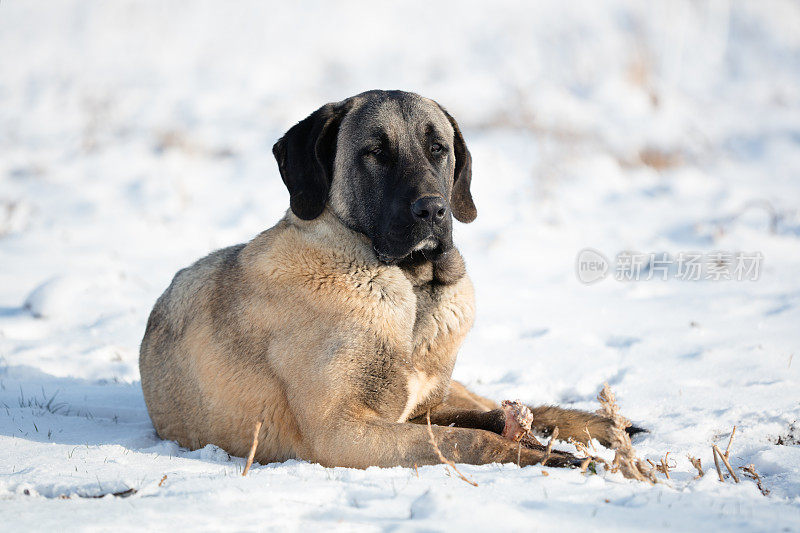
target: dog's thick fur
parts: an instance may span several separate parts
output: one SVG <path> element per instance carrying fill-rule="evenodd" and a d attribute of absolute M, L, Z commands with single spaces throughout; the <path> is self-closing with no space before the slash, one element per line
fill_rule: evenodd
<path fill-rule="evenodd" d="M 457 124 L 437 103 L 409 93 L 372 91 L 336 104 L 328 104 L 290 130 L 273 150 L 291 196 L 291 208 L 280 222 L 248 243 L 220 250 L 180 271 L 153 308 L 141 347 L 140 368 L 145 401 L 158 435 L 192 449 L 214 444 L 237 456 L 247 455 L 257 421 L 263 422 L 255 457 L 261 463 L 300 458 L 330 466 L 356 467 L 434 464 L 439 462 L 423 424 L 429 409 L 440 451 L 455 461 L 476 464 L 517 461 L 517 445 L 502 437 L 506 416 L 495 402 L 475 395 L 450 378 L 458 350 L 474 319 L 473 288 L 458 250 L 452 247 L 450 215 L 437 224 L 407 218 L 407 205 L 421 195 L 441 196 L 456 219 L 468 222 L 477 214 L 469 190 L 472 163 Z M 558 425 L 560 437 L 586 440 L 587 433 L 606 441 L 610 420 L 596 415 L 553 407 L 534 408 L 534 423 L 544 432 Z M 543 450 L 522 448 L 522 465 L 541 462 Z M 568 454 L 554 452 L 548 465 L 574 465 L 578 461 Z"/>

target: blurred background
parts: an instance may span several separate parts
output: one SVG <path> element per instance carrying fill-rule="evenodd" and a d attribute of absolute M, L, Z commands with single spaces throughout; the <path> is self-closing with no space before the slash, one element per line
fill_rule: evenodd
<path fill-rule="evenodd" d="M 145 411 L 138 382 L 138 347 L 150 308 L 176 271 L 216 248 L 247 241 L 282 217 L 289 202 L 270 149 L 284 131 L 322 105 L 373 88 L 410 90 L 439 101 L 459 121 L 474 160 L 473 191 L 479 214 L 474 224 L 457 226 L 455 238 L 477 289 L 478 320 L 463 347 L 454 375 L 485 395 L 595 409 L 594 395 L 607 380 L 615 390 L 626 414 L 652 430 L 638 447 L 653 457 L 704 453 L 737 423 L 737 454 L 756 463 L 775 494 L 797 497 L 800 471 L 797 443 L 798 407 L 800 328 L 800 3 L 791 0 L 741 1 L 329 2 L 6 0 L 0 2 L 0 401 L 15 408 L 0 426 L 0 436 L 51 442 L 30 425 L 24 399 L 57 392 L 67 411 L 93 413 L 91 420 L 45 415 L 63 445 L 88 442 L 86 474 L 67 464 L 42 462 L 52 448 L 12 456 L 18 474 L 7 483 L 70 483 L 91 486 L 119 475 L 104 465 L 110 455 L 127 464 L 153 465 L 146 447 L 158 445 Z M 575 257 L 586 246 L 613 258 L 618 252 L 744 251 L 764 254 L 760 280 L 752 282 L 604 281 L 587 287 L 575 278 Z M 231 459 L 207 453 L 197 471 Z"/>

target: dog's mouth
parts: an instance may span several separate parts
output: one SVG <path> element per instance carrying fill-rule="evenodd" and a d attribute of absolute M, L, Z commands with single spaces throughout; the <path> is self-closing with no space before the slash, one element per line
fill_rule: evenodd
<path fill-rule="evenodd" d="M 405 253 L 399 254 L 391 254 L 382 252 L 373 244 L 373 249 L 379 261 L 388 265 L 393 265 L 401 262 L 408 258 L 415 252 L 421 252 L 424 257 L 429 261 L 435 261 L 445 253 L 450 247 L 445 246 L 442 242 L 431 236 L 429 236 L 418 243 Z"/>
<path fill-rule="evenodd" d="M 373 245 L 373 249 L 379 261 L 386 264 L 391 265 L 396 263 L 400 261 L 403 257 L 398 257 L 382 253 Z"/>
<path fill-rule="evenodd" d="M 412 251 L 428 251 L 437 248 L 439 245 L 439 241 L 431 236 L 426 238 L 419 243 L 413 247 Z"/>

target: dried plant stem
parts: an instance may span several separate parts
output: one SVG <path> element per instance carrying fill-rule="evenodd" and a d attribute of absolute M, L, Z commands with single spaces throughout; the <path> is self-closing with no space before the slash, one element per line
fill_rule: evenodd
<path fill-rule="evenodd" d="M 700 458 L 695 458 L 689 455 L 687 455 L 688 460 L 692 465 L 698 472 L 698 475 L 694 479 L 698 479 L 704 476 L 704 472 L 702 468 L 702 464 Z"/>
<path fill-rule="evenodd" d="M 647 458 L 647 461 L 655 470 L 664 474 L 667 479 L 671 479 L 669 473 L 669 469 L 675 467 L 670 467 L 668 463 L 668 457 L 670 452 L 667 452 L 664 458 L 660 458 L 659 463 L 655 463 L 651 460 Z"/>
<path fill-rule="evenodd" d="M 551 453 L 553 445 L 559 434 L 559 430 L 557 426 L 553 428 L 551 437 L 546 447 L 545 454 L 541 462 L 541 466 L 546 466 L 546 464 L 550 458 Z"/>
<path fill-rule="evenodd" d="M 569 438 L 568 441 L 575 446 L 579 453 L 583 453 L 586 457 L 593 458 L 589 452 L 587 445 L 580 441 L 576 440 L 572 438 Z"/>
<path fill-rule="evenodd" d="M 765 496 L 769 495 L 770 491 L 763 486 L 762 481 L 759 475 L 755 470 L 754 464 L 750 464 L 740 468 L 743 472 L 745 476 L 749 477 L 755 481 L 760 492 Z"/>
<path fill-rule="evenodd" d="M 587 442 L 590 446 L 591 444 L 592 450 L 596 453 L 597 451 L 595 445 L 594 447 L 593 438 L 588 428 L 588 426 L 587 425 L 584 429 L 584 430 L 587 436 Z"/>
<path fill-rule="evenodd" d="M 716 467 L 720 481 L 725 481 L 720 467 L 719 462 L 721 460 L 735 482 L 739 484 L 739 479 L 730 463 L 730 454 L 732 442 L 736 432 L 737 426 L 734 426 L 731 432 L 731 434 L 724 454 L 716 444 L 712 444 L 712 451 Z M 743 475 L 755 481 L 758 489 L 765 496 L 769 495 L 770 491 L 764 487 L 762 481 L 753 464 L 750 464 L 739 468 L 743 473 Z M 702 472 L 699 467 L 699 460 L 697 460 L 696 468 Z M 694 459 L 690 457 L 690 461 L 694 464 Z"/>
<path fill-rule="evenodd" d="M 668 457 L 670 452 L 666 452 L 665 457 L 660 460 L 660 466 L 659 470 L 663 473 L 664 473 L 667 479 L 671 479 L 669 473 Z"/>
<path fill-rule="evenodd" d="M 720 467 L 718 455 L 717 456 L 718 451 L 718 447 L 714 444 L 712 447 L 712 452 L 715 465 L 719 478 L 719 482 L 724 482 L 724 478 Z"/>
<path fill-rule="evenodd" d="M 590 463 L 593 462 L 604 465 L 608 467 L 607 462 L 602 458 L 591 454 L 587 445 L 580 441 L 570 438 L 569 441 L 571 443 L 575 446 L 579 453 L 581 453 L 585 456 L 581 464 L 581 472 L 585 473 Z"/>
<path fill-rule="evenodd" d="M 615 423 L 612 429 L 611 448 L 615 450 L 615 455 L 611 471 L 619 471 L 627 478 L 656 483 L 655 470 L 646 466 L 641 460 L 637 458 L 629 436 L 626 430 L 631 424 L 629 420 L 620 414 L 615 396 L 606 382 L 598 397 L 601 406 L 598 413 L 611 419 Z"/>
<path fill-rule="evenodd" d="M 736 432 L 737 426 L 733 426 L 727 447 L 724 454 L 716 444 L 712 444 L 713 457 L 720 481 L 724 483 L 724 477 L 718 462 L 721 460 L 729 472 L 736 483 L 740 482 L 735 472 L 730 463 L 730 449 Z"/>
<path fill-rule="evenodd" d="M 736 432 L 737 426 L 734 425 L 732 430 L 726 450 L 724 456 L 727 460 L 729 458 L 730 450 L 733 439 Z"/>
<path fill-rule="evenodd" d="M 430 420 L 430 412 L 429 408 L 426 414 L 428 435 L 429 434 L 430 441 L 438 457 L 442 463 L 448 466 L 464 481 L 472 485 L 478 487 L 477 483 L 467 478 L 458 470 L 453 461 L 448 460 L 443 454 L 436 443 Z"/>
<path fill-rule="evenodd" d="M 242 474 L 243 477 L 247 475 L 252 464 L 254 459 L 256 450 L 258 443 L 258 436 L 262 426 L 262 421 L 258 421 L 255 426 L 253 433 L 253 439 L 252 443 L 251 448 L 248 455 L 245 467 Z"/>
<path fill-rule="evenodd" d="M 715 443 L 713 447 L 715 451 L 729 472 L 736 483 L 739 483 L 739 479 L 731 465 L 728 456 L 728 452 L 722 453 L 719 448 Z"/>

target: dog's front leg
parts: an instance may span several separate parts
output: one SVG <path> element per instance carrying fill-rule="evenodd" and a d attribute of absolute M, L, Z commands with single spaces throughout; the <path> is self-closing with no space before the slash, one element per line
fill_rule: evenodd
<path fill-rule="evenodd" d="M 454 425 L 458 427 L 468 427 L 485 429 L 499 434 L 508 433 L 506 426 L 509 421 L 509 411 L 502 409 L 500 405 L 489 399 L 480 396 L 469 390 L 459 382 L 453 381 L 447 397 L 438 409 L 432 412 L 431 419 L 442 425 Z M 604 416 L 585 411 L 548 405 L 529 406 L 533 416 L 532 424 L 534 431 L 547 435 L 552 434 L 554 428 L 559 427 L 559 440 L 575 440 L 586 444 L 590 438 L 596 438 L 603 446 L 609 446 L 613 435 L 613 421 Z M 632 426 L 626 429 L 630 436 L 648 431 L 636 426 Z M 413 420 L 423 424 L 424 417 Z"/>
<path fill-rule="evenodd" d="M 408 467 L 435 464 L 441 461 L 431 441 L 427 426 L 413 423 L 394 423 L 377 420 L 365 421 L 350 420 L 337 423 L 335 428 L 315 435 L 312 445 L 312 455 L 309 459 L 330 467 L 337 466 L 358 468 L 404 466 Z M 432 425 L 431 429 L 437 446 L 445 458 L 458 463 L 481 464 L 517 462 L 519 451 L 519 464 L 523 466 L 541 463 L 545 456 L 544 449 L 519 449 L 516 444 L 492 432 L 476 429 Z M 567 453 L 553 451 L 546 465 L 562 467 L 580 465 L 581 460 Z"/>
<path fill-rule="evenodd" d="M 589 412 L 552 406 L 530 407 L 532 415 L 532 430 L 549 436 L 555 427 L 559 428 L 558 438 L 563 441 L 574 440 L 587 444 L 590 438 L 595 438 L 604 446 L 609 447 L 613 439 L 614 422 L 609 418 Z M 452 408 L 446 406 L 431 412 L 431 422 L 444 426 L 483 429 L 513 440 L 517 438 L 522 430 L 515 418 L 513 409 L 501 408 L 489 410 Z M 636 426 L 631 426 L 626 430 L 630 436 L 647 431 Z M 426 423 L 425 415 L 411 420 L 411 422 L 422 424 Z"/>
<path fill-rule="evenodd" d="M 505 406 L 501 408 L 488 410 L 441 407 L 431 412 L 430 417 L 432 423 L 442 426 L 448 426 L 464 428 L 480 429 L 492 432 L 515 442 L 525 434 L 526 430 L 521 426 L 515 409 Z M 419 416 L 409 421 L 419 424 L 427 424 L 427 416 Z"/>

